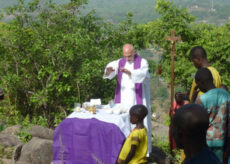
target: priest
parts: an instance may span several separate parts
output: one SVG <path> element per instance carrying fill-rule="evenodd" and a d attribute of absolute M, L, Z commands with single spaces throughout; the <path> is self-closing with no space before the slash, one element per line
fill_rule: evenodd
<path fill-rule="evenodd" d="M 145 105 L 148 109 L 148 116 L 145 118 L 144 123 L 147 129 L 148 133 L 148 156 L 152 149 L 151 140 L 151 117 L 150 94 L 150 85 L 149 87 L 150 75 L 148 69 L 148 64 L 147 60 L 140 57 L 136 52 L 132 44 L 125 44 L 123 47 L 123 58 L 111 62 L 106 66 L 103 78 L 112 80 L 115 77 L 117 77 L 117 83 L 115 93 L 115 104 L 119 104 L 125 112 L 129 112 L 129 110 L 132 106 L 137 104 L 141 104 Z"/>

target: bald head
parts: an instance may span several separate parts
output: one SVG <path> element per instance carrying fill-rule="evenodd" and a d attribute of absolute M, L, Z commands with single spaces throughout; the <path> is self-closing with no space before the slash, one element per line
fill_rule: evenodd
<path fill-rule="evenodd" d="M 134 56 L 136 52 L 135 51 L 134 46 L 131 44 L 125 44 L 123 47 L 123 55 L 126 59 L 128 61 L 133 61 L 134 60 Z"/>
<path fill-rule="evenodd" d="M 192 144 L 206 144 L 206 136 L 207 130 L 209 126 L 209 117 L 207 112 L 201 105 L 193 104 L 188 104 L 178 109 L 172 119 L 172 134 L 174 137 L 178 148 L 184 148 L 184 145 L 186 141 Z"/>

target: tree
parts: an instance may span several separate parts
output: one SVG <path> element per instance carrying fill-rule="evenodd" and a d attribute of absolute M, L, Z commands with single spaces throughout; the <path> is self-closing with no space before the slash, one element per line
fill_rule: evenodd
<path fill-rule="evenodd" d="M 121 49 L 123 44 L 127 42 L 130 38 L 129 32 L 131 27 L 131 14 L 128 15 L 127 20 L 123 22 L 117 27 L 109 23 L 104 22 L 99 18 L 94 16 L 94 12 L 90 12 L 85 15 L 81 14 L 81 6 L 86 2 L 83 0 L 73 0 L 66 4 L 62 5 L 56 5 L 51 0 L 47 0 L 45 4 L 38 0 L 34 0 L 30 3 L 27 3 L 23 0 L 19 0 L 17 5 L 7 9 L 6 13 L 14 17 L 12 21 L 5 25 L 3 29 L 8 32 L 0 35 L 1 48 L 1 83 L 8 96 L 8 101 L 12 111 L 18 111 L 21 116 L 29 115 L 30 119 L 40 116 L 47 118 L 49 126 L 53 126 L 55 121 L 60 113 L 65 113 L 65 117 L 72 109 L 74 102 L 83 102 L 92 98 L 102 98 L 103 102 L 106 102 L 114 96 L 115 81 L 111 82 L 102 79 L 104 68 L 108 61 L 112 60 L 121 56 Z"/>
<path fill-rule="evenodd" d="M 183 86 L 188 89 L 190 88 L 193 79 L 196 72 L 196 70 L 189 58 L 189 52 L 193 46 L 202 46 L 206 49 L 208 54 L 208 58 L 210 62 L 220 73 L 223 83 L 227 84 L 230 88 L 229 77 L 230 74 L 229 63 L 230 58 L 229 53 L 230 49 L 229 44 L 229 24 L 222 26 L 218 27 L 214 25 L 200 24 L 194 24 L 195 17 L 189 14 L 185 8 L 180 9 L 171 2 L 166 0 L 158 0 L 156 6 L 156 10 L 160 15 L 159 19 L 155 20 L 144 25 L 139 26 L 141 30 L 145 33 L 142 35 L 146 35 L 145 42 L 146 42 L 163 49 L 161 64 L 163 69 L 163 76 L 169 80 L 170 76 L 170 45 L 165 40 L 165 36 L 170 34 L 170 30 L 176 30 L 177 35 L 181 35 L 183 42 L 176 45 L 176 49 L 175 66 L 175 83 Z"/>

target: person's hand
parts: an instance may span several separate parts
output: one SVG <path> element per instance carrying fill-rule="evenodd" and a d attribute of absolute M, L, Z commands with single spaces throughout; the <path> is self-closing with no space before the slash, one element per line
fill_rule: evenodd
<path fill-rule="evenodd" d="M 173 115 L 173 108 L 170 106 L 168 110 L 168 113 L 170 117 L 171 119 Z"/>
<path fill-rule="evenodd" d="M 131 72 L 127 69 L 125 68 L 121 68 L 120 71 L 129 75 L 130 76 L 131 76 Z"/>
<path fill-rule="evenodd" d="M 115 71 L 113 67 L 108 67 L 107 66 L 105 75 L 108 76 L 111 72 Z"/>

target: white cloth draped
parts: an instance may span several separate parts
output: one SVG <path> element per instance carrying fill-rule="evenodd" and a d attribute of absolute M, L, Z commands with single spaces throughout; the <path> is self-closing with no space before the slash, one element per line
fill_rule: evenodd
<path fill-rule="evenodd" d="M 148 114 L 144 121 L 144 125 L 146 126 L 148 133 L 148 154 L 152 151 L 151 136 L 151 129 L 152 131 L 151 124 L 151 115 L 150 94 L 150 75 L 148 69 L 148 64 L 147 60 L 142 58 L 141 63 L 141 67 L 138 69 L 134 70 L 134 62 L 129 62 L 127 61 L 124 67 L 125 68 L 131 72 L 131 76 L 128 75 L 124 73 L 122 74 L 121 85 L 121 102 L 120 104 L 125 111 L 125 112 L 129 112 L 129 110 L 132 106 L 136 104 L 136 102 L 135 83 L 142 83 L 142 99 L 143 105 L 145 105 L 148 109 Z M 106 76 L 104 72 L 103 78 L 106 79 L 113 79 L 117 74 L 118 72 L 119 62 L 120 59 L 109 63 L 106 67 L 112 67 L 115 71 L 111 73 L 107 76 Z M 106 73 L 106 68 L 105 71 Z"/>

